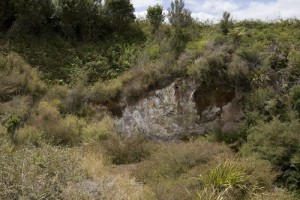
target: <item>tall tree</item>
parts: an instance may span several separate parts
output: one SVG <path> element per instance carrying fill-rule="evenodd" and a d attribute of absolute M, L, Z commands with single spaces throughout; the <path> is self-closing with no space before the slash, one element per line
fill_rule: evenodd
<path fill-rule="evenodd" d="M 135 10 L 133 6 L 130 1 L 131 0 L 106 0 L 105 3 L 104 8 L 107 19 L 110 23 L 111 27 L 116 31 L 120 33 L 120 32 L 124 31 L 128 28 L 130 23 L 134 21 L 136 17 L 135 18 L 134 12 Z"/>
<path fill-rule="evenodd" d="M 173 2 L 172 0 L 170 8 L 168 10 L 168 18 L 170 23 L 175 27 L 185 27 L 191 24 L 192 22 L 191 12 L 187 9 L 183 8 L 185 7 L 184 0 L 176 0 Z"/>
<path fill-rule="evenodd" d="M 163 7 L 160 5 L 158 4 L 152 7 L 153 6 L 148 6 L 146 18 L 148 19 L 153 28 L 153 31 L 155 31 L 159 28 L 160 24 L 164 21 L 165 17 L 163 13 Z"/>
<path fill-rule="evenodd" d="M 42 0 L 44 1 L 36 0 L 16 0 L 14 1 L 15 11 L 16 23 L 14 28 L 18 31 L 23 31 L 33 33 L 38 33 L 42 30 L 41 29 L 45 27 L 50 20 L 54 11 L 54 7 L 52 1 L 53 0 Z"/>
<path fill-rule="evenodd" d="M 231 19 L 230 18 L 230 13 L 226 12 L 223 13 L 223 18 L 220 22 L 220 26 L 222 31 L 224 35 L 227 35 L 229 33 L 229 29 L 233 27 L 233 23 Z"/>
<path fill-rule="evenodd" d="M 94 35 L 98 30 L 98 26 L 100 26 L 100 21 L 101 1 L 97 0 L 61 0 L 61 6 L 62 10 L 61 15 L 62 26 L 64 34 L 70 38 L 78 37 L 76 38 L 84 40 L 89 40 L 94 37 Z"/>

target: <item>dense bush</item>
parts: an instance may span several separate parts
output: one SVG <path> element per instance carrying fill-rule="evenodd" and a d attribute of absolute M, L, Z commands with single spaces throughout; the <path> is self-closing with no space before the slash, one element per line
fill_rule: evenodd
<path fill-rule="evenodd" d="M 248 136 L 247 143 L 243 146 L 241 151 L 245 155 L 255 155 L 262 159 L 268 160 L 269 161 L 280 169 L 281 173 L 279 179 L 278 179 L 280 183 L 290 188 L 299 189 L 299 160 L 296 158 L 299 157 L 299 131 L 300 125 L 298 121 L 294 120 L 290 122 L 281 122 L 275 118 L 269 123 L 259 123 L 258 125 L 251 127 L 248 131 Z"/>
<path fill-rule="evenodd" d="M 291 98 L 292 96 L 292 101 L 294 109 L 300 114 L 300 85 L 296 85 L 292 87 L 290 92 Z"/>

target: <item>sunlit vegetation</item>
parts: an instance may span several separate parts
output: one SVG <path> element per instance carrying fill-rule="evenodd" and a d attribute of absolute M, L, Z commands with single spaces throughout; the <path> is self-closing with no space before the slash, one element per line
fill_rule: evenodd
<path fill-rule="evenodd" d="M 226 11 L 218 24 L 203 23 L 192 18 L 190 11 L 185 8 L 182 0 L 173 0 L 166 16 L 161 12 L 165 9 L 160 5 L 149 7 L 146 19 L 136 19 L 133 6 L 129 0 L 108 0 L 104 2 L 97 0 L 45 0 L 3 0 L 0 4 L 0 199 L 161 199 L 235 200 L 247 199 L 285 200 L 300 199 L 300 21 L 296 19 L 282 20 L 277 22 L 249 21 L 234 21 Z M 188 136 L 183 140 L 161 141 L 148 139 L 141 133 L 133 133 L 131 137 L 119 133 L 114 124 L 114 119 L 122 114 L 124 106 L 133 104 L 153 90 L 165 87 L 178 78 L 192 79 L 195 83 L 210 85 L 225 83 L 239 92 L 243 115 L 239 130 L 223 135 L 216 130 L 199 137 Z M 170 23 L 163 22 L 166 17 Z"/>

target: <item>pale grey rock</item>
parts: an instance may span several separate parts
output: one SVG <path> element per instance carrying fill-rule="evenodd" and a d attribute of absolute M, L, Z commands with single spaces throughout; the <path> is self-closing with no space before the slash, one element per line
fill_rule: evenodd
<path fill-rule="evenodd" d="M 128 136 L 131 136 L 135 134 L 142 134 L 149 138 L 170 139 L 175 139 L 190 134 L 203 134 L 211 131 L 215 129 L 227 131 L 238 127 L 230 122 L 238 123 L 240 116 L 240 109 L 234 96 L 230 100 L 230 102 L 222 102 L 218 99 L 217 103 L 212 102 L 212 104 L 200 109 L 197 101 L 200 97 L 194 98 L 195 91 L 199 89 L 197 85 L 191 81 L 178 79 L 166 88 L 160 90 L 156 90 L 152 95 L 140 100 L 134 105 L 126 106 L 123 112 L 123 116 L 115 120 L 116 127 L 119 132 Z M 201 94 L 202 96 L 209 95 L 215 95 L 216 93 Z M 216 99 L 219 97 L 215 97 L 211 99 Z M 202 110 L 201 114 L 198 110 Z M 226 101 L 229 99 L 226 96 Z"/>

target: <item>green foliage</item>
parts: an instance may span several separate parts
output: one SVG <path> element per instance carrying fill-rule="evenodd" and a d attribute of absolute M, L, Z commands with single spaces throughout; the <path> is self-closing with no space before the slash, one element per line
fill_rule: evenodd
<path fill-rule="evenodd" d="M 247 102 L 245 110 L 246 111 L 247 123 L 251 124 L 255 124 L 257 121 L 265 118 L 270 117 L 270 113 L 268 111 L 268 105 L 270 105 L 270 103 L 273 103 L 273 98 L 275 98 L 275 92 L 273 88 L 268 87 L 266 88 L 259 88 L 247 94 L 246 100 Z"/>
<path fill-rule="evenodd" d="M 184 1 L 185 0 L 174 0 L 176 1 L 172 1 L 171 4 L 170 8 L 168 10 L 168 19 L 172 26 L 180 28 L 185 27 L 191 24 L 192 22 L 191 12 L 183 7 L 185 6 Z"/>
<path fill-rule="evenodd" d="M 208 62 L 206 58 L 202 57 L 194 61 L 194 63 L 188 67 L 187 71 L 187 75 L 188 75 L 197 80 L 205 80 L 206 78 L 206 76 L 205 76 L 208 72 L 210 67 Z"/>
<path fill-rule="evenodd" d="M 273 186 L 271 182 L 275 180 L 277 173 L 272 170 L 272 165 L 268 162 L 259 160 L 251 158 L 245 159 L 235 159 L 227 160 L 218 164 L 211 169 L 207 172 L 203 173 L 199 176 L 199 180 L 202 185 L 202 189 L 197 192 L 197 199 L 201 200 L 202 199 L 252 199 L 252 196 L 264 194 L 266 190 L 267 191 L 271 190 Z"/>
<path fill-rule="evenodd" d="M 159 28 L 160 24 L 164 21 L 163 8 L 161 5 L 158 4 L 154 6 L 149 6 L 147 10 L 147 13 L 146 17 L 149 21 L 153 28 L 154 33 L 158 28 Z"/>
<path fill-rule="evenodd" d="M 18 116 L 14 115 L 12 115 L 6 120 L 5 125 L 6 128 L 8 133 L 13 135 L 14 134 L 16 129 L 17 129 L 21 122 L 21 120 Z"/>
<path fill-rule="evenodd" d="M 42 81 L 40 77 L 40 73 L 37 69 L 33 68 L 27 63 L 25 61 L 19 54 L 11 53 L 6 56 L 0 55 L 0 80 L 1 78 L 0 85 L 0 100 L 7 100 L 11 99 L 13 95 L 20 94 L 30 94 L 34 97 L 37 97 L 44 93 L 45 89 L 45 85 L 43 81 Z"/>
<path fill-rule="evenodd" d="M 184 50 L 189 40 L 189 36 L 185 30 L 180 28 L 176 28 L 172 36 L 171 45 L 176 54 L 177 59 L 179 56 Z"/>
<path fill-rule="evenodd" d="M 52 2 L 52 0 L 46 0 L 42 1 L 36 0 L 16 0 L 15 2 L 14 0 L 15 15 L 16 21 L 15 23 L 10 30 L 10 34 L 16 34 L 13 32 L 17 32 L 17 34 L 21 32 L 26 32 L 30 33 L 39 34 L 40 32 L 52 17 L 54 13 L 54 6 Z"/>
<path fill-rule="evenodd" d="M 292 104 L 293 102 L 293 107 L 299 114 L 300 116 L 300 85 L 296 85 L 292 87 L 290 91 L 290 96 L 291 96 L 293 101 Z"/>
<path fill-rule="evenodd" d="M 228 188 L 236 188 L 245 189 L 247 188 L 247 184 L 249 177 L 242 171 L 246 170 L 244 169 L 240 166 L 239 166 L 235 163 L 229 161 L 225 161 L 225 162 L 220 164 L 209 172 L 199 177 L 200 181 L 204 183 L 206 185 L 204 186 L 215 188 L 221 190 L 225 190 Z"/>
<path fill-rule="evenodd" d="M 135 10 L 133 6 L 130 1 L 131 0 L 106 0 L 104 6 L 104 11 L 106 15 L 107 19 L 112 27 L 120 33 L 128 28 L 131 22 L 133 22 L 135 18 L 134 11 Z"/>
<path fill-rule="evenodd" d="M 273 164 L 281 169 L 281 175 L 279 181 L 284 185 L 290 188 L 299 189 L 299 168 L 298 164 L 292 159 L 299 155 L 298 152 L 300 142 L 299 139 L 299 131 L 300 126 L 299 122 L 295 120 L 290 122 L 281 122 L 275 118 L 270 123 L 266 123 L 262 122 L 255 126 L 251 127 L 248 131 L 248 136 L 247 143 L 243 146 L 241 151 L 245 155 L 253 154 L 258 156 L 259 158 L 269 160 Z"/>
<path fill-rule="evenodd" d="M 293 49 L 294 50 L 290 51 L 289 56 L 288 54 L 289 65 L 290 67 L 298 72 L 300 71 L 300 52 Z"/>
<path fill-rule="evenodd" d="M 247 83 L 248 76 L 249 74 L 249 70 L 247 66 L 239 56 L 235 55 L 233 55 L 232 60 L 227 69 L 227 73 L 230 79 L 234 79 L 232 80 L 235 81 L 239 84 L 243 84 L 246 85 Z"/>
<path fill-rule="evenodd" d="M 116 131 L 114 126 L 114 122 L 112 118 L 107 115 L 103 117 L 103 119 L 99 122 L 95 122 L 88 124 L 87 125 L 87 126 L 83 128 L 83 132 L 82 139 L 83 137 L 83 142 L 90 143 L 95 143 L 108 139 L 114 135 L 112 134 L 116 134 Z"/>
<path fill-rule="evenodd" d="M 229 33 L 229 29 L 232 28 L 233 24 L 233 23 L 230 19 L 230 13 L 226 12 L 223 13 L 223 18 L 220 22 L 220 26 L 223 34 L 226 35 Z"/>
<path fill-rule="evenodd" d="M 148 21 L 139 19 L 134 22 L 133 5 L 127 0 L 110 0 L 103 4 L 98 0 L 59 0 L 39 2 L 35 0 L 20 0 L 12 1 L 2 0 L 0 6 L 6 10 L 0 10 L 0 124 L 0 169 L 1 177 L 0 198 L 47 199 L 143 199 L 139 195 L 144 189 L 149 190 L 149 199 L 293 199 L 286 189 L 299 189 L 299 121 L 296 111 L 300 112 L 299 66 L 299 20 L 286 20 L 279 22 L 245 21 L 233 22 L 227 12 L 219 24 L 202 23 L 192 20 L 189 10 L 184 9 L 184 1 L 172 1 L 168 16 L 171 24 L 162 24 L 163 16 L 161 6 L 148 7 L 148 18 L 156 32 L 151 34 L 151 25 Z M 206 99 L 205 92 L 211 92 L 211 86 L 218 85 L 218 91 L 223 90 L 223 84 L 235 91 L 234 101 L 242 107 L 241 131 L 224 134 L 217 131 L 208 135 L 206 140 L 180 141 L 149 141 L 142 137 L 124 137 L 116 133 L 114 119 L 105 113 L 110 111 L 115 116 L 120 116 L 124 106 L 132 104 L 156 90 L 171 84 L 176 78 L 187 79 L 192 78 L 195 85 L 208 86 L 200 99 Z M 75 149 L 80 151 L 75 159 L 84 158 L 78 163 L 71 163 L 72 167 L 63 170 Z M 73 179 L 73 173 L 81 165 L 88 171 L 88 180 L 79 175 Z M 32 156 L 37 157 L 37 164 L 31 164 Z M 8 136 L 14 141 L 14 145 L 9 145 Z M 52 159 L 42 157 L 49 153 Z M 50 171 L 43 171 L 53 164 Z M 8 169 L 9 164 L 17 171 Z M 285 188 L 279 190 L 274 184 Z M 196 178 L 201 173 L 201 181 Z"/>
<path fill-rule="evenodd" d="M 103 23 L 103 19 L 101 19 L 101 13 L 102 5 L 96 0 L 58 0 L 57 4 L 55 16 L 58 22 L 54 22 L 56 26 L 60 26 L 65 36 L 69 38 L 75 38 L 86 41 L 93 40 L 97 39 L 98 37 L 102 36 Z"/>

